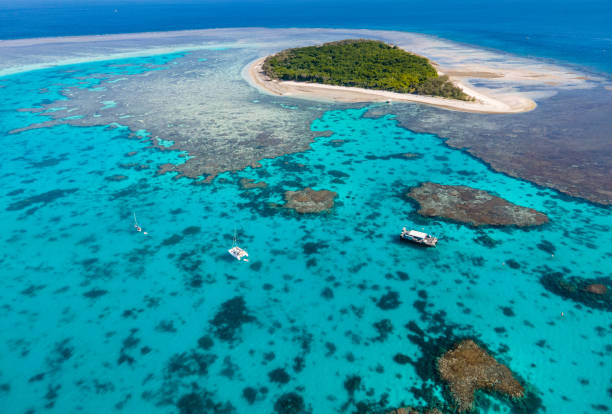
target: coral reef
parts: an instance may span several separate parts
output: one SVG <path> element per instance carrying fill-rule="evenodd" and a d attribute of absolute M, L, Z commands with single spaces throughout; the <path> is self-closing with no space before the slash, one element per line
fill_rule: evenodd
<path fill-rule="evenodd" d="M 465 186 L 458 186 L 442 185 L 430 182 L 425 182 L 420 186 L 414 188 L 405 196 L 416 201 L 420 206 L 418 213 L 424 216 L 448 218 L 452 220 L 477 226 L 485 225 L 512 226 L 522 227 L 539 225 L 548 222 L 548 216 L 533 209 L 519 206 L 511 203 L 499 197 L 494 196 L 484 191 Z"/>
<path fill-rule="evenodd" d="M 599 295 L 606 295 L 608 289 L 605 284 L 598 283 L 594 283 L 586 286 L 584 289 L 587 292 Z"/>
<path fill-rule="evenodd" d="M 453 397 L 457 405 L 457 412 L 463 412 L 472 410 L 474 406 L 474 392 L 480 389 L 499 392 L 512 398 L 518 399 L 524 397 L 524 390 L 522 386 L 513 376 L 510 370 L 505 366 L 499 363 L 470 339 L 461 342 L 438 359 L 438 370 L 442 379 L 448 383 Z"/>
<path fill-rule="evenodd" d="M 270 382 L 272 382 L 280 384 L 285 384 L 289 382 L 290 381 L 290 377 L 287 372 L 283 369 L 282 368 L 278 368 L 274 370 L 269 372 L 268 375 Z"/>
<path fill-rule="evenodd" d="M 594 88 L 588 92 L 588 99 L 583 99 L 585 92 L 577 90 L 560 92 L 550 99 L 539 101 L 537 110 L 517 115 L 490 115 L 484 120 L 481 115 L 431 108 L 419 105 L 415 109 L 410 105 L 379 106 L 370 110 L 369 117 L 393 114 L 401 125 L 415 132 L 431 133 L 444 138 L 449 147 L 461 149 L 482 160 L 495 170 L 534 182 L 541 186 L 550 187 L 569 195 L 608 205 L 612 204 L 612 182 L 609 178 L 611 146 L 608 144 L 612 109 L 611 93 L 602 88 Z"/>
<path fill-rule="evenodd" d="M 215 316 L 210 322 L 213 329 L 213 332 L 221 341 L 232 342 L 237 339 L 240 330 L 243 324 L 254 322 L 256 319 L 250 313 L 243 298 L 241 297 L 234 297 L 234 298 L 224 302 Z"/>
<path fill-rule="evenodd" d="M 612 312 L 612 279 L 608 277 L 590 278 L 585 278 L 577 276 L 567 276 L 566 273 L 554 271 L 546 267 L 535 269 L 542 274 L 540 281 L 545 289 L 557 295 L 592 308 L 604 310 Z"/>
<path fill-rule="evenodd" d="M 421 414 L 421 412 L 416 410 L 411 407 L 401 407 L 387 412 L 386 414 Z M 438 409 L 434 408 L 432 409 L 426 409 L 426 410 L 422 412 L 422 414 L 443 414 Z"/>
<path fill-rule="evenodd" d="M 253 179 L 245 178 L 240 179 L 240 184 L 241 188 L 246 189 L 261 188 L 265 188 L 267 187 L 267 183 L 263 181 L 257 181 Z"/>
<path fill-rule="evenodd" d="M 314 190 L 310 188 L 306 188 L 298 191 L 286 191 L 284 195 L 285 202 L 284 207 L 290 209 L 292 209 L 299 213 L 315 213 L 332 210 L 334 203 L 337 193 L 327 190 Z"/>
<path fill-rule="evenodd" d="M 57 189 L 36 195 L 28 197 L 24 199 L 11 203 L 6 208 L 7 211 L 14 211 L 21 210 L 26 208 L 30 208 L 29 213 L 31 213 L 43 205 L 49 204 L 57 199 L 73 193 L 77 191 L 76 187 L 71 189 Z"/>
<path fill-rule="evenodd" d="M 395 291 L 389 291 L 389 292 L 380 297 L 375 305 L 384 310 L 395 309 L 400 306 L 401 302 L 399 299 L 399 293 Z"/>
<path fill-rule="evenodd" d="M 221 414 L 228 414 L 236 412 L 231 403 L 227 402 L 224 403 L 213 400 L 214 395 L 205 390 L 200 392 L 194 392 L 184 395 L 177 401 L 176 406 L 179 414 L 203 414 L 213 412 Z"/>
<path fill-rule="evenodd" d="M 306 408 L 306 407 L 302 396 L 294 392 L 290 392 L 280 396 L 274 405 L 274 409 L 277 414 L 306 414 L 312 411 Z"/>
<path fill-rule="evenodd" d="M 124 175 L 120 175 L 119 174 L 115 175 L 109 176 L 105 178 L 107 181 L 116 182 L 122 181 L 127 179 L 128 177 Z"/>
<path fill-rule="evenodd" d="M 192 53 L 174 58 L 171 64 L 161 64 L 158 69 L 130 75 L 106 73 L 101 76 L 99 87 L 104 88 L 105 99 L 115 101 L 116 105 L 102 110 L 98 91 L 82 87 L 69 87 L 61 89 L 62 99 L 44 104 L 44 110 L 54 109 L 39 123 L 11 131 L 15 133 L 26 130 L 64 124 L 78 126 L 111 125 L 118 120 L 134 134 L 134 138 L 149 140 L 152 145 L 162 151 L 181 150 L 190 155 L 183 163 L 167 163 L 160 166 L 158 173 L 172 172 L 209 183 L 221 172 L 241 170 L 249 166 L 258 167 L 260 161 L 307 150 L 314 139 L 323 135 L 310 130 L 310 125 L 327 107 L 323 104 L 316 110 L 301 102 L 293 102 L 297 109 L 289 111 L 271 102 L 271 98 L 259 95 L 240 75 L 245 62 L 255 58 L 258 54 L 250 48 L 241 48 L 210 65 L 203 65 L 197 60 L 202 54 Z M 171 147 L 164 147 L 155 137 L 173 142 Z M 147 138 L 135 134 L 141 128 L 148 132 Z M 175 97 L 162 104 L 159 100 L 160 96 Z"/>

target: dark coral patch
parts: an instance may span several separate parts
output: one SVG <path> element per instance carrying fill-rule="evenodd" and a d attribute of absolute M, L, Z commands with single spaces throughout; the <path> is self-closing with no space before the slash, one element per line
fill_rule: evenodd
<path fill-rule="evenodd" d="M 360 387 L 362 380 L 358 375 L 354 375 L 347 377 L 345 381 L 344 382 L 344 387 L 347 392 L 350 396 L 353 396 L 354 394 Z"/>
<path fill-rule="evenodd" d="M 202 336 L 202 337 L 198 339 L 198 346 L 202 349 L 207 350 L 211 348 L 214 344 L 214 343 L 213 339 L 209 336 Z"/>
<path fill-rule="evenodd" d="M 303 399 L 300 395 L 294 392 L 290 392 L 282 395 L 277 400 L 274 405 L 274 409 L 277 414 L 305 414 L 311 411 L 307 410 Z"/>
<path fill-rule="evenodd" d="M 216 356 L 211 354 L 203 354 L 197 351 L 193 351 L 176 354 L 171 357 L 166 367 L 166 371 L 167 375 L 182 378 L 180 377 L 195 376 L 203 376 L 207 374 L 209 367 L 213 364 L 216 359 Z"/>
<path fill-rule="evenodd" d="M 401 353 L 397 353 L 393 358 L 394 361 L 399 364 L 403 365 L 405 364 L 412 363 L 412 361 L 410 357 L 406 355 Z"/>
<path fill-rule="evenodd" d="M 175 234 L 165 239 L 162 243 L 162 245 L 167 246 L 171 245 L 175 245 L 182 241 L 183 237 L 177 234 Z"/>
<path fill-rule="evenodd" d="M 321 295 L 322 297 L 329 300 L 329 299 L 333 299 L 334 295 L 334 294 L 331 288 L 327 287 L 326 287 L 322 290 Z"/>
<path fill-rule="evenodd" d="M 477 237 L 473 239 L 476 243 L 489 248 L 493 248 L 497 246 L 500 242 L 494 239 L 488 235 L 484 233 L 482 233 Z"/>
<path fill-rule="evenodd" d="M 396 291 L 391 291 L 386 294 L 380 297 L 376 304 L 380 308 L 384 310 L 396 309 L 402 303 L 399 299 L 399 295 Z"/>
<path fill-rule="evenodd" d="M 43 205 L 50 203 L 60 198 L 77 191 L 77 189 L 56 189 L 43 193 L 9 204 L 6 210 L 11 211 L 21 210 L 35 205 L 40 205 L 33 208 L 36 209 Z"/>
<path fill-rule="evenodd" d="M 410 279 L 409 275 L 406 273 L 402 271 L 397 271 L 396 273 L 398 277 L 401 281 L 406 281 Z"/>
<path fill-rule="evenodd" d="M 180 414 L 196 414 L 205 413 L 205 406 L 202 397 L 195 393 L 191 393 L 183 396 L 178 400 L 177 406 Z"/>
<path fill-rule="evenodd" d="M 177 331 L 172 320 L 163 320 L 158 323 L 158 324 L 155 329 L 156 331 L 161 332 L 169 333 L 173 333 Z"/>
<path fill-rule="evenodd" d="M 32 383 L 33 382 L 37 382 L 43 380 L 45 376 L 45 373 L 40 373 L 38 374 L 33 376 L 29 378 L 28 382 Z"/>
<path fill-rule="evenodd" d="M 593 308 L 612 312 L 612 279 L 608 277 L 594 278 L 584 278 L 577 276 L 566 276 L 566 274 L 561 272 L 556 272 L 547 267 L 535 269 L 542 274 L 540 281 L 544 288 L 553 293 L 562 297 L 587 306 Z M 596 288 L 592 288 L 595 284 Z"/>
<path fill-rule="evenodd" d="M 518 269 L 520 268 L 520 264 L 516 261 L 513 259 L 509 259 L 505 262 L 510 268 L 514 269 Z"/>
<path fill-rule="evenodd" d="M 9 193 L 5 194 L 8 196 L 13 196 L 21 194 L 25 192 L 25 189 L 21 188 L 22 189 L 17 189 L 9 192 Z"/>
<path fill-rule="evenodd" d="M 106 177 L 105 176 L 105 180 L 113 182 L 117 182 L 126 180 L 128 177 L 124 175 L 114 175 Z"/>
<path fill-rule="evenodd" d="M 235 413 L 235 409 L 229 402 L 223 403 L 212 400 L 212 394 L 206 391 L 201 392 L 193 392 L 182 396 L 177 402 L 178 414 L 207 414 L 211 413 L 226 414 Z"/>
<path fill-rule="evenodd" d="M 543 240 L 539 243 L 535 245 L 541 250 L 552 255 L 553 254 L 554 254 L 556 250 L 555 246 L 549 241 L 547 240 Z"/>
<path fill-rule="evenodd" d="M 281 384 L 285 384 L 289 382 L 290 378 L 288 374 L 285 370 L 281 368 L 278 368 L 268 373 L 269 380 L 272 382 Z"/>
<path fill-rule="evenodd" d="M 257 390 L 251 387 L 247 387 L 243 389 L 242 395 L 247 401 L 251 406 L 254 402 L 255 402 L 257 394 Z"/>
<path fill-rule="evenodd" d="M 292 367 L 294 371 L 294 372 L 298 373 L 302 371 L 305 367 L 305 360 L 303 357 L 299 356 L 298 356 L 294 358 Z"/>
<path fill-rule="evenodd" d="M 254 322 L 256 319 L 249 313 L 244 300 L 242 297 L 236 297 L 225 302 L 221 306 L 221 308 L 210 322 L 213 328 L 213 332 L 220 340 L 230 342 L 235 340 L 239 331 L 243 324 Z"/>
<path fill-rule="evenodd" d="M 383 342 L 388 338 L 389 334 L 393 332 L 393 325 L 389 319 L 383 319 L 373 324 L 374 328 L 379 332 L 377 337 L 373 338 L 374 341 L 379 341 Z"/>
<path fill-rule="evenodd" d="M 23 295 L 31 297 L 34 297 L 38 291 L 44 289 L 46 285 L 30 285 L 29 287 L 19 292 Z"/>
<path fill-rule="evenodd" d="M 303 245 L 303 249 L 304 253 L 310 255 L 310 254 L 314 254 L 319 252 L 319 250 L 329 247 L 327 244 L 323 243 L 308 242 Z"/>
<path fill-rule="evenodd" d="M 327 172 L 330 175 L 336 178 L 349 178 L 350 176 L 350 175 L 341 171 L 337 170 L 331 170 Z"/>
<path fill-rule="evenodd" d="M 190 226 L 186 228 L 182 231 L 183 235 L 194 235 L 200 233 L 201 229 L 199 226 Z"/>
<path fill-rule="evenodd" d="M 103 289 L 92 289 L 88 291 L 83 293 L 83 297 L 84 296 L 88 298 L 94 299 L 104 295 L 108 293 L 108 291 Z"/>

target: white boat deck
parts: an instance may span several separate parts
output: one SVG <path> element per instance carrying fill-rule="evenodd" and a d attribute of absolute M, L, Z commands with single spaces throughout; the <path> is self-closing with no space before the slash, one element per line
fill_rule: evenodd
<path fill-rule="evenodd" d="M 239 261 L 248 261 L 248 253 L 243 249 L 237 246 L 235 246 L 228 250 L 228 252 Z"/>

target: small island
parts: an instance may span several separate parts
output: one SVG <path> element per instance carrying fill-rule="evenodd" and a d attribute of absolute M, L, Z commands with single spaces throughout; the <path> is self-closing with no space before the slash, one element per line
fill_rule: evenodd
<path fill-rule="evenodd" d="M 243 73 L 249 83 L 264 93 L 324 102 L 361 103 L 365 102 L 406 103 L 419 103 L 456 111 L 493 114 L 526 112 L 535 108 L 537 103 L 520 93 L 503 90 L 477 88 L 466 79 L 465 72 L 457 71 L 452 65 L 447 68 L 437 66 L 425 57 L 414 54 L 395 45 L 391 45 L 377 40 L 350 39 L 310 46 L 283 50 L 273 55 L 259 58 L 250 63 Z M 480 72 L 474 77 L 493 76 L 488 72 Z M 495 77 L 504 77 L 503 73 L 495 73 Z"/>
<path fill-rule="evenodd" d="M 442 185 L 430 182 L 426 182 L 412 189 L 406 196 L 419 204 L 418 214 L 429 217 L 440 217 L 475 226 L 514 226 L 521 227 L 541 225 L 548 222 L 548 217 L 544 214 L 533 209 L 516 205 L 484 191 L 465 186 Z"/>
<path fill-rule="evenodd" d="M 332 42 L 320 45 L 289 49 L 268 57 L 264 61 L 262 67 L 263 72 L 272 79 L 287 81 L 308 82 L 339 86 L 373 89 L 402 93 L 435 96 L 470 101 L 475 100 L 451 82 L 447 76 L 440 76 L 428 59 L 408 52 L 395 46 L 376 40 L 357 39 Z"/>

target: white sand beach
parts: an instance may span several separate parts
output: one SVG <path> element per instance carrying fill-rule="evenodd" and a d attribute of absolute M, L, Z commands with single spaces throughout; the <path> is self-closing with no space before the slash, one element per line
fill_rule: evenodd
<path fill-rule="evenodd" d="M 359 102 L 409 102 L 425 104 L 458 111 L 466 112 L 499 114 L 527 112 L 535 108 L 536 104 L 533 100 L 516 92 L 507 92 L 493 93 L 489 90 L 485 93 L 472 86 L 468 86 L 459 79 L 472 78 L 496 78 L 501 77 L 505 75 L 490 71 L 449 73 L 449 78 L 467 94 L 475 98 L 476 102 L 471 102 L 439 97 L 397 93 L 387 91 L 301 82 L 272 80 L 263 72 L 262 67 L 265 57 L 256 60 L 249 64 L 247 72 L 251 83 L 259 89 L 267 93 L 280 96 L 287 96 L 318 101 L 354 103 Z"/>

